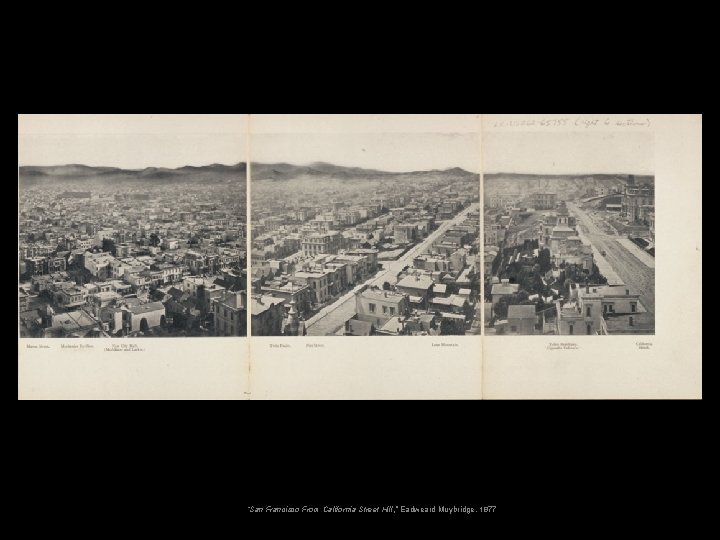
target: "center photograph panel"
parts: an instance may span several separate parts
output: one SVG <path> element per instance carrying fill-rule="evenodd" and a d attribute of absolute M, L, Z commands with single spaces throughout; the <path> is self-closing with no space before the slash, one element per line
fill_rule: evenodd
<path fill-rule="evenodd" d="M 250 147 L 251 211 L 251 336 L 337 336 L 480 335 L 481 324 L 479 235 L 480 145 L 478 132 L 453 131 L 446 118 L 424 119 L 425 131 L 401 130 L 412 118 L 352 116 L 303 119 L 293 115 L 259 119 L 265 130 L 252 131 Z"/>

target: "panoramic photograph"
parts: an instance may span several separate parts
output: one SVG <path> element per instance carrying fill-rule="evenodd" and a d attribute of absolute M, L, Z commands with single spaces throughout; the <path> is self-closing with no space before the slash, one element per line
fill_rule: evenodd
<path fill-rule="evenodd" d="M 246 336 L 247 275 L 246 262 L 246 163 L 242 116 L 223 115 L 20 115 L 18 128 L 19 328 L 20 337 L 41 338 Z"/>
<path fill-rule="evenodd" d="M 252 336 L 353 336 L 480 335 L 481 327 L 479 232 L 480 220 L 479 136 L 475 133 L 256 133 L 252 134 L 250 262 L 251 281 L 250 304 Z"/>
<path fill-rule="evenodd" d="M 484 150 L 484 333 L 488 335 L 653 335 L 655 331 L 655 191 L 653 167 L 653 137 L 644 133 L 489 133 L 483 136 Z"/>

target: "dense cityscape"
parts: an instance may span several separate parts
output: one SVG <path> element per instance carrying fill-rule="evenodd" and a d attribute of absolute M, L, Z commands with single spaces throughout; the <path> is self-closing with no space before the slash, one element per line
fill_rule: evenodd
<path fill-rule="evenodd" d="M 558 176 L 497 174 L 485 176 L 484 213 L 484 332 L 489 335 L 588 335 L 655 334 L 655 284 L 654 269 L 655 241 L 654 178 L 650 176 L 619 175 Z"/>
<path fill-rule="evenodd" d="M 127 170 L 78 166 L 20 168 L 19 210 L 19 316 L 21 337 L 121 337 L 246 336 L 246 216 L 245 163 L 232 166 L 185 167 L 171 170 L 161 169 Z"/>
<path fill-rule="evenodd" d="M 319 163 L 306 167 L 253 164 L 251 227 L 251 336 L 349 336 L 452 335 L 480 334 L 479 175 L 459 169 L 405 173 L 385 173 Z"/>

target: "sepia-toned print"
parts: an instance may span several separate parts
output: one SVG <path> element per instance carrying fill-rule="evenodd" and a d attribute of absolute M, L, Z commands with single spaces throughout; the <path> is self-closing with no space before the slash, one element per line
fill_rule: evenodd
<path fill-rule="evenodd" d="M 477 134 L 389 133 L 338 134 L 288 133 L 253 135 L 252 143 L 251 194 L 251 336 L 354 336 L 479 335 L 481 328 L 480 310 L 479 201 L 479 140 Z"/>
<path fill-rule="evenodd" d="M 655 189 L 652 168 L 652 137 L 646 134 L 490 133 L 485 138 L 485 162 L 489 171 L 484 174 L 484 208 L 485 334 L 490 335 L 651 335 L 655 333 Z"/>
<path fill-rule="evenodd" d="M 26 119 L 26 132 L 20 124 L 19 147 L 19 321 L 21 337 L 41 338 L 246 336 L 246 172 L 244 138 L 237 132 L 214 133 L 224 127 L 207 124 L 200 133 L 199 118 L 190 118 L 190 133 L 177 132 L 171 119 L 149 115 L 111 115 L 98 117 L 50 116 Z"/>

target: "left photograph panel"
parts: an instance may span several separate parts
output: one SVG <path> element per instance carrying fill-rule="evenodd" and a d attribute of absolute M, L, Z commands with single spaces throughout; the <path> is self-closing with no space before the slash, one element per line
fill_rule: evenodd
<path fill-rule="evenodd" d="M 247 253 L 246 248 L 246 140 L 244 115 L 18 115 L 19 336 L 25 338 L 138 338 L 246 336 Z"/>

